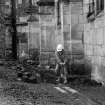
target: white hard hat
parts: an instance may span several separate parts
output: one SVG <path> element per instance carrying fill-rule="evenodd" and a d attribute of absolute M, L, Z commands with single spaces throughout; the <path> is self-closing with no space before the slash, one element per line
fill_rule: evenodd
<path fill-rule="evenodd" d="M 56 50 L 58 51 L 62 51 L 64 48 L 62 44 L 58 44 Z"/>
<path fill-rule="evenodd" d="M 22 57 L 26 56 L 25 55 L 24 49 L 21 54 Z"/>

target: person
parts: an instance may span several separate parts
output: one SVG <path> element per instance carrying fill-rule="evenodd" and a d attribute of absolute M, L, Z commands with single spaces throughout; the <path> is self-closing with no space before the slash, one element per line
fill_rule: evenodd
<path fill-rule="evenodd" d="M 26 60 L 28 56 L 23 49 L 20 55 L 20 61 L 23 65 L 24 60 Z"/>
<path fill-rule="evenodd" d="M 61 82 L 60 81 L 62 77 L 64 80 L 63 82 L 65 83 L 63 84 L 67 83 L 67 73 L 68 75 L 67 70 L 67 64 L 66 66 L 67 60 L 65 56 L 65 53 L 64 48 L 62 44 L 58 44 L 55 52 L 56 58 L 56 66 L 55 70 L 58 77 L 57 82 Z M 63 71 L 62 72 L 62 70 L 63 70 Z"/>
<path fill-rule="evenodd" d="M 25 57 L 26 55 L 25 51 L 23 50 L 21 54 L 21 57 Z"/>

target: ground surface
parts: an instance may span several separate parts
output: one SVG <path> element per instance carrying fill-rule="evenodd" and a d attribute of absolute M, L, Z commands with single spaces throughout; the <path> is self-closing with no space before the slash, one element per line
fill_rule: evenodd
<path fill-rule="evenodd" d="M 60 85 L 49 83 L 43 83 L 37 84 L 33 83 L 28 83 L 16 81 L 16 75 L 15 71 L 11 70 L 12 69 L 7 69 L 3 67 L 0 67 L 0 105 L 105 105 L 105 87 L 88 86 L 80 85 L 75 85 L 67 84 L 69 85 L 64 85 L 58 84 Z"/>

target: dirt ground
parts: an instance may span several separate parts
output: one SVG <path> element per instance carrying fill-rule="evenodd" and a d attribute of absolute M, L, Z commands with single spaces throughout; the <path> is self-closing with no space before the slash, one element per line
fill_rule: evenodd
<path fill-rule="evenodd" d="M 57 86 L 57 85 L 50 83 L 42 83 L 38 84 L 32 83 L 27 83 L 20 81 L 16 81 L 16 72 L 10 69 L 4 68 L 6 67 L 1 66 L 0 69 L 0 105 L 105 105 L 105 87 L 103 86 L 99 86 L 83 85 L 76 85 L 70 84 L 72 83 L 65 85 L 77 90 L 82 95 L 76 94 L 62 94 L 59 92 L 53 89 L 52 87 Z M 85 101 L 89 101 L 88 103 Z M 74 101 L 75 100 L 77 101 Z M 80 100 L 82 101 L 79 101 Z"/>
<path fill-rule="evenodd" d="M 80 93 L 85 94 L 85 96 L 89 97 L 89 98 L 95 102 L 100 105 L 105 105 L 105 87 L 103 86 L 86 86 L 82 85 L 84 86 L 73 86 L 73 88 L 74 88 L 80 92 Z"/>

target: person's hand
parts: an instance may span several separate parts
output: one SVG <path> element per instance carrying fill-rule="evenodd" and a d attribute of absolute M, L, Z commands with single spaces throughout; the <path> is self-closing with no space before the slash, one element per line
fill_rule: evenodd
<path fill-rule="evenodd" d="M 65 65 L 65 61 L 64 63 L 60 63 L 60 65 Z"/>

